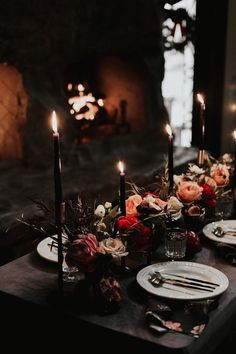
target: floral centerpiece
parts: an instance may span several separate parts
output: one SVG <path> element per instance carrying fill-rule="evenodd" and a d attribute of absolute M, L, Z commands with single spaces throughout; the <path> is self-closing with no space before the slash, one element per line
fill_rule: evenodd
<path fill-rule="evenodd" d="M 64 221 L 62 225 L 63 239 L 63 249 L 65 261 L 68 267 L 76 267 L 84 280 L 89 294 L 95 299 L 100 302 L 100 309 L 107 311 L 112 311 L 117 308 L 123 297 L 119 282 L 115 277 L 120 260 L 128 254 L 126 247 L 118 234 L 115 233 L 115 224 L 116 218 L 119 213 L 118 206 L 113 206 L 109 201 L 92 208 L 79 198 L 75 201 L 69 200 L 65 202 L 65 210 Z M 57 231 L 54 221 L 54 208 L 39 200 L 33 201 L 43 214 L 43 219 L 33 223 L 26 221 L 23 216 L 19 221 L 38 232 L 52 239 L 51 248 L 57 247 L 57 239 L 55 235 Z"/>
<path fill-rule="evenodd" d="M 229 154 L 225 154 L 218 160 L 211 157 L 208 157 L 203 167 L 201 168 L 194 164 L 189 164 L 186 172 L 174 177 L 175 185 L 175 192 L 178 199 L 185 205 L 183 210 L 186 215 L 193 216 L 204 216 L 206 212 L 208 216 L 213 216 L 215 206 L 223 199 L 230 198 L 231 194 L 232 159 Z"/>
<path fill-rule="evenodd" d="M 90 295 L 99 302 L 99 309 L 108 312 L 116 310 L 123 297 L 119 281 L 119 277 L 125 266 L 123 261 L 128 254 L 150 250 L 154 250 L 158 244 L 154 230 L 153 221 L 150 216 L 145 218 L 136 212 L 141 197 L 136 194 L 127 198 L 126 203 L 127 216 L 121 216 L 118 204 L 107 202 L 90 207 L 79 198 L 75 201 L 69 200 L 65 202 L 65 210 L 64 221 L 62 225 L 64 258 L 68 267 L 76 267 L 81 274 L 82 274 Z M 51 248 L 57 247 L 57 239 L 55 235 L 57 231 L 54 221 L 54 209 L 41 201 L 33 200 L 43 213 L 43 221 L 39 221 L 35 223 L 30 223 L 22 217 L 19 221 L 32 228 L 43 235 L 52 238 Z M 164 216 L 159 207 L 159 216 Z M 155 221 L 157 225 L 156 216 L 155 215 Z"/>

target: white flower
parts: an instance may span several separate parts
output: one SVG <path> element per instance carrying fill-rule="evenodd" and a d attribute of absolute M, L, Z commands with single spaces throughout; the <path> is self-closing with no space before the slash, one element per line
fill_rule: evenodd
<path fill-rule="evenodd" d="M 222 156 L 222 159 L 223 163 L 228 164 L 226 163 L 230 164 L 232 162 L 232 158 L 230 154 L 226 153 Z"/>
<path fill-rule="evenodd" d="M 105 210 L 104 206 L 100 204 L 100 206 L 99 204 L 95 210 L 94 214 L 99 217 L 102 218 L 105 216 Z"/>
<path fill-rule="evenodd" d="M 177 186 L 179 184 L 184 180 L 184 178 L 183 174 L 179 175 L 175 175 L 173 176 L 174 182 Z"/>
<path fill-rule="evenodd" d="M 155 203 L 155 199 L 156 200 L 151 194 L 148 194 L 142 199 L 149 204 L 150 203 Z"/>
<path fill-rule="evenodd" d="M 168 210 L 171 210 L 178 211 L 185 206 L 174 196 L 171 196 L 169 200 L 168 201 L 167 206 Z"/>
<path fill-rule="evenodd" d="M 108 202 L 104 202 L 106 203 L 104 205 L 105 209 L 110 209 L 112 207 L 112 203 Z"/>
<path fill-rule="evenodd" d="M 111 254 L 113 258 L 118 258 L 129 255 L 128 254 L 128 252 L 126 252 L 126 248 L 122 241 L 118 238 L 113 238 L 109 237 L 99 242 L 99 252 L 104 253 Z"/>
<path fill-rule="evenodd" d="M 152 208 L 157 210 L 158 211 L 162 210 L 161 209 L 161 207 L 155 204 L 156 198 L 154 198 L 151 194 L 147 194 L 143 199 L 146 203 L 148 203 L 149 208 Z"/>
<path fill-rule="evenodd" d="M 199 175 L 205 173 L 205 169 L 204 171 L 203 169 L 198 167 L 197 165 L 193 164 L 191 165 L 190 163 L 189 167 L 189 171 L 194 174 Z"/>

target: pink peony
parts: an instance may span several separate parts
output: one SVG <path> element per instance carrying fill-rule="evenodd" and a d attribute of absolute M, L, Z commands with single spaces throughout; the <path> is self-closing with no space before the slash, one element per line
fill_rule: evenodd
<path fill-rule="evenodd" d="M 210 174 L 211 176 L 215 181 L 218 187 L 219 186 L 224 186 L 228 184 L 229 184 L 229 179 L 230 175 L 228 169 L 225 165 L 221 164 L 214 164 L 211 168 Z"/>
<path fill-rule="evenodd" d="M 91 234 L 86 234 L 88 235 L 79 234 L 77 239 L 72 242 L 69 246 L 65 259 L 68 266 L 75 266 L 79 268 L 80 270 L 84 271 L 88 271 L 93 270 L 92 267 L 94 261 L 95 261 L 98 248 L 98 243 L 96 238 L 95 235 Z"/>
<path fill-rule="evenodd" d="M 181 182 L 178 187 L 177 193 L 176 193 L 178 198 L 184 203 L 188 204 L 200 199 L 201 197 L 202 191 L 202 187 L 201 187 L 195 182 L 188 181 L 184 182 Z"/>
<path fill-rule="evenodd" d="M 131 196 L 126 200 L 126 212 L 127 216 L 134 216 L 138 215 L 138 213 L 136 207 L 142 203 L 142 197 L 140 195 L 136 194 Z"/>

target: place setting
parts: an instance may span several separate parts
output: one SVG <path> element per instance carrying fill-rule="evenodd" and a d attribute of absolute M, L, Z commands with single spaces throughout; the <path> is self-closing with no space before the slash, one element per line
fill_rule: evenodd
<path fill-rule="evenodd" d="M 228 277 L 221 271 L 213 267 L 208 265 L 185 260 L 187 251 L 187 242 L 188 234 L 187 230 L 180 228 L 169 229 L 165 236 L 164 243 L 164 254 L 167 261 L 154 263 L 141 269 L 136 276 L 136 280 L 139 286 L 144 290 L 147 295 L 147 307 L 144 314 L 146 326 L 149 330 L 158 335 L 163 335 L 167 333 L 186 335 L 198 339 L 208 323 L 211 311 L 217 308 L 220 300 L 220 296 L 226 291 L 229 285 Z"/>
<path fill-rule="evenodd" d="M 202 231 L 205 236 L 209 239 L 213 241 L 227 244 L 232 245 L 236 245 L 236 220 L 222 220 L 218 221 L 215 221 L 204 226 L 203 230 Z"/>
<path fill-rule="evenodd" d="M 139 285 L 152 294 L 165 298 L 179 300 L 197 300 L 215 297 L 223 293 L 228 287 L 229 282 L 227 277 L 220 271 L 212 267 L 206 265 L 193 262 L 175 261 L 173 262 L 156 263 L 142 269 L 137 275 L 137 281 Z"/>
<path fill-rule="evenodd" d="M 175 335 L 185 335 L 198 339 L 205 329 L 209 321 L 212 311 L 218 307 L 220 300 L 220 295 L 227 290 L 229 283 L 227 276 L 223 273 L 215 268 L 194 262 L 176 261 L 170 262 L 162 262 L 156 263 L 142 269 L 137 275 L 137 283 L 144 289 L 147 294 L 147 306 L 144 315 L 147 328 L 152 332 L 158 335 L 163 335 L 166 333 L 172 333 Z"/>
<path fill-rule="evenodd" d="M 167 230 L 164 240 L 164 256 L 168 261 L 158 262 L 145 267 L 138 272 L 136 278 L 138 284 L 148 292 L 162 298 L 178 300 L 198 300 L 214 298 L 223 293 L 228 288 L 229 282 L 227 276 L 219 270 L 208 265 L 185 260 L 188 250 L 188 240 L 189 234 L 187 230 L 182 228 L 175 228 Z M 201 251 L 199 247 L 198 252 Z"/>

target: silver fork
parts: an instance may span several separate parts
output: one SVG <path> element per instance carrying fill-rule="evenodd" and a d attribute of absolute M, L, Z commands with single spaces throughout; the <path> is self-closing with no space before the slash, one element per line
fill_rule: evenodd
<path fill-rule="evenodd" d="M 187 288 L 204 291 L 211 292 L 212 292 L 216 289 L 215 288 L 214 286 L 199 284 L 194 283 L 194 282 L 176 279 L 168 278 L 163 277 L 160 273 L 161 272 L 154 272 L 149 279 L 150 283 L 154 286 L 158 287 L 165 283 L 181 287 Z"/>

